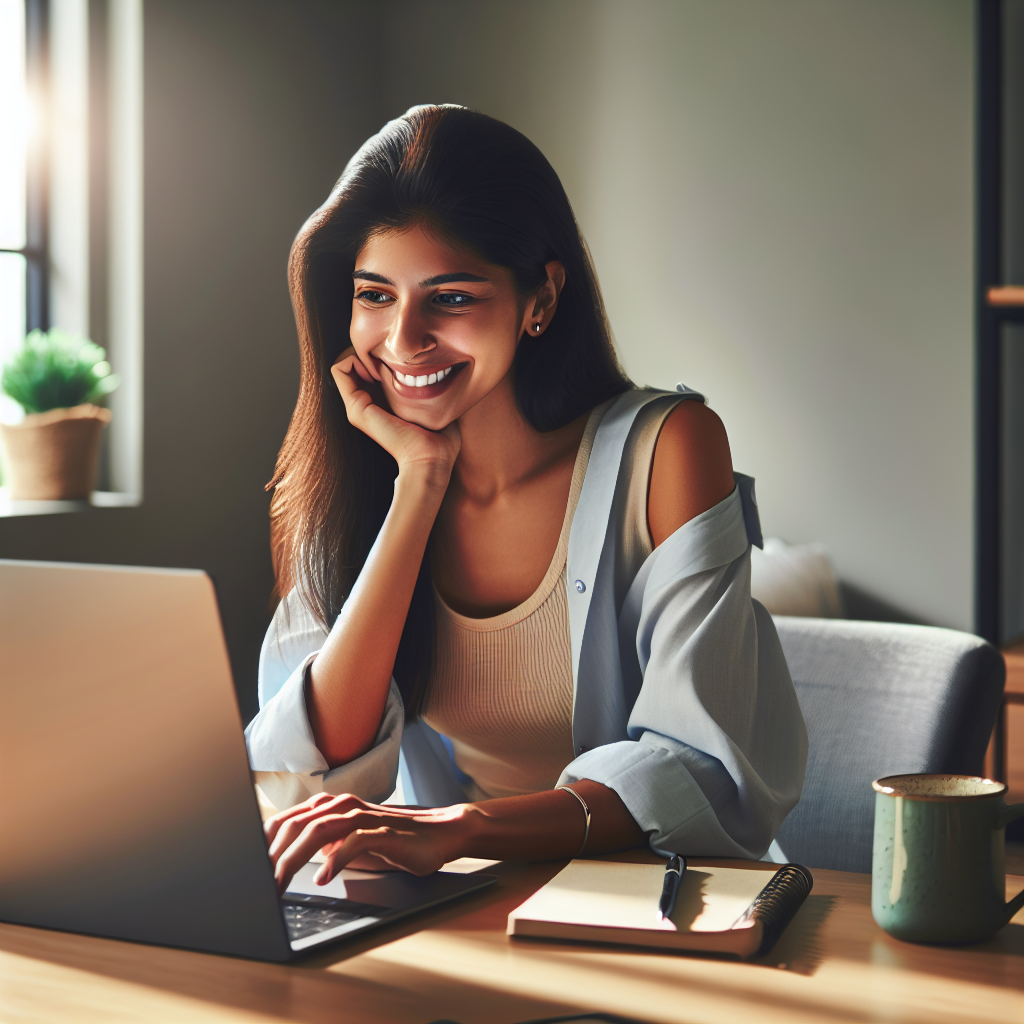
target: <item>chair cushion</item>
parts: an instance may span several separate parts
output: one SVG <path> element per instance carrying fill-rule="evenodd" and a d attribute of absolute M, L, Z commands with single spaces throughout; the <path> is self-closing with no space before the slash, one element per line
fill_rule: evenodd
<path fill-rule="evenodd" d="M 874 806 L 873 780 L 894 773 L 949 772 L 979 775 L 1006 678 L 1001 653 L 978 637 L 948 629 L 898 624 L 779 616 L 775 620 L 806 723 L 810 745 L 802 799 L 783 823 L 777 838 L 788 858 L 807 865 L 865 872 L 871 870 Z"/>

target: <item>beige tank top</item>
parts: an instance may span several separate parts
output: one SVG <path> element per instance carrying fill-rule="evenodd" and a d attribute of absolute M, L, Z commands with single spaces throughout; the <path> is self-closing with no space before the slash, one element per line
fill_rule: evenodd
<path fill-rule="evenodd" d="M 435 672 L 422 718 L 429 726 L 452 740 L 457 767 L 471 780 L 464 786 L 468 800 L 527 794 L 551 788 L 574 756 L 572 734 L 573 688 L 566 582 L 568 538 L 598 425 L 610 402 L 592 411 L 576 457 L 565 515 L 552 561 L 538 589 L 522 604 L 497 616 L 476 619 L 456 613 L 435 591 L 437 634 Z M 623 463 L 634 466 L 628 494 L 625 538 L 640 549 L 643 559 L 654 549 L 647 524 L 647 492 L 654 449 L 660 429 L 675 402 L 658 400 L 643 408 L 631 433 Z"/>

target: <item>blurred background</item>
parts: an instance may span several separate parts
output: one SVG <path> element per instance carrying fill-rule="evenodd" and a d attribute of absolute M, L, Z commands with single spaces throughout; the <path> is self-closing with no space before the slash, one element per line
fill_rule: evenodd
<path fill-rule="evenodd" d="M 848 614 L 978 629 L 976 554 L 976 8 L 969 0 L 173 0 L 3 0 L 49 41 L 53 80 L 56 23 L 79 25 L 79 77 L 64 87 L 80 120 L 78 154 L 90 171 L 78 201 L 82 228 L 65 248 L 89 273 L 51 282 L 50 321 L 104 344 L 121 379 L 101 473 L 109 507 L 0 517 L 0 557 L 204 568 L 217 585 L 244 718 L 255 713 L 256 660 L 272 608 L 266 484 L 297 394 L 297 351 L 285 275 L 290 242 L 364 139 L 414 103 L 461 102 L 506 121 L 537 142 L 561 176 L 594 256 L 621 359 L 634 381 L 670 389 L 679 380 L 705 393 L 728 427 L 737 469 L 756 477 L 764 532 L 795 544 L 822 542 L 837 569 Z M 1024 571 L 1007 533 L 999 642 L 1023 632 Z M 1006 0 L 1004 23 L 1021 37 L 1019 0 Z M 80 302 L 55 311 L 61 291 L 77 280 Z"/>

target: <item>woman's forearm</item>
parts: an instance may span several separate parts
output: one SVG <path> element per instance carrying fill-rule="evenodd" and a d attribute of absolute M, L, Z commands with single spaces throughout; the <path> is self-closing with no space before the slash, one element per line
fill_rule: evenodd
<path fill-rule="evenodd" d="M 402 470 L 396 480 L 393 503 L 376 540 L 323 648 L 312 665 L 306 699 L 310 722 L 318 748 L 332 767 L 345 763 L 361 755 L 372 745 L 385 707 L 396 654 L 429 536 L 448 482 L 447 472 L 441 467 L 425 465 Z"/>
<path fill-rule="evenodd" d="M 466 806 L 462 825 L 466 832 L 462 842 L 465 856 L 500 859 L 546 860 L 575 856 L 580 852 L 586 830 L 586 817 L 582 804 L 571 794 L 558 789 L 523 796 L 494 799 Z M 618 795 L 606 786 L 589 780 L 582 780 L 571 785 L 590 809 L 591 823 L 584 853 L 592 854 L 632 848 L 646 844 L 646 837 Z"/>
<path fill-rule="evenodd" d="M 350 794 L 335 796 L 323 793 L 274 817 L 265 824 L 279 891 L 284 891 L 297 870 L 320 849 L 328 855 L 316 878 L 323 885 L 347 865 L 366 870 L 378 870 L 383 863 L 421 875 L 438 870 L 444 864 L 462 857 L 496 859 L 547 860 L 610 852 L 645 845 L 646 837 L 616 792 L 598 783 L 583 779 L 571 786 L 585 800 L 592 817 L 588 835 L 584 810 L 574 795 L 558 790 L 439 808 L 419 808 L 369 804 Z"/>

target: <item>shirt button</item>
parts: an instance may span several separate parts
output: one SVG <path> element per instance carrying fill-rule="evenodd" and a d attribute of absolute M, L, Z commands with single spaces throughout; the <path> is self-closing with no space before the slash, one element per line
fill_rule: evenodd
<path fill-rule="evenodd" d="M 585 592 L 586 588 L 585 583 L 581 580 L 577 579 L 575 582 L 575 589 L 581 594 Z"/>

